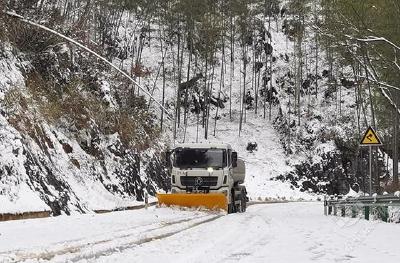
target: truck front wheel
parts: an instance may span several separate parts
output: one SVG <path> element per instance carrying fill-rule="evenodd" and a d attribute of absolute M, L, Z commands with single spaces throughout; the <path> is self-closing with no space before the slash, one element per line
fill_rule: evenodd
<path fill-rule="evenodd" d="M 246 190 L 244 187 L 240 187 L 234 192 L 236 192 L 235 199 L 236 212 L 242 213 L 246 211 L 247 201 Z"/>
<path fill-rule="evenodd" d="M 231 193 L 231 201 L 228 205 L 228 214 L 234 213 L 236 212 L 235 199 L 235 194 L 233 190 Z"/>
<path fill-rule="evenodd" d="M 228 206 L 228 213 L 234 213 L 239 212 L 237 213 L 242 213 L 246 211 L 247 201 L 248 201 L 247 197 L 247 193 L 245 187 L 241 186 L 234 188 L 231 193 L 231 202 Z"/>
<path fill-rule="evenodd" d="M 240 202 L 241 200 L 240 208 L 240 212 L 245 212 L 247 207 L 247 199 L 246 194 L 243 190 L 241 193 L 241 195 Z"/>

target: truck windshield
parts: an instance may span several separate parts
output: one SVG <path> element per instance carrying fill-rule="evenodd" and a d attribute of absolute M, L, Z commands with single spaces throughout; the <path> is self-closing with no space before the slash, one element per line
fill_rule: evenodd
<path fill-rule="evenodd" d="M 222 149 L 203 149 L 183 148 L 179 148 L 175 150 L 175 155 L 174 166 L 181 168 L 206 168 L 210 167 L 217 168 L 221 168 L 226 167 L 227 163 L 226 158 L 226 150 Z"/>

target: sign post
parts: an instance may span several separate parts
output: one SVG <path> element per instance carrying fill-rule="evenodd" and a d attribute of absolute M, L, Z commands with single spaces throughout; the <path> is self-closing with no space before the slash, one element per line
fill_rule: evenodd
<path fill-rule="evenodd" d="M 373 146 L 369 145 L 369 193 L 371 197 L 372 194 L 372 147 Z"/>
<path fill-rule="evenodd" d="M 369 194 L 372 195 L 372 147 L 375 146 L 381 146 L 382 144 L 376 133 L 373 129 L 372 127 L 369 127 L 365 133 L 361 141 L 360 146 L 368 146 L 369 148 Z"/>

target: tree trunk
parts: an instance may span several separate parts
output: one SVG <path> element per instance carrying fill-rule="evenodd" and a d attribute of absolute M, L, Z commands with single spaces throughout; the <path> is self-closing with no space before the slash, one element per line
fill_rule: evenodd
<path fill-rule="evenodd" d="M 269 84 L 270 82 L 269 89 L 269 121 L 271 121 L 272 113 L 271 114 L 272 108 L 272 102 L 273 88 L 272 84 L 273 78 L 272 80 L 273 74 L 272 63 L 273 55 L 273 51 L 271 51 L 269 57 L 270 64 L 270 68 L 269 73 L 270 73 L 269 77 L 270 79 Z M 272 7 L 272 1 L 270 1 L 269 11 L 268 26 L 268 32 L 271 33 L 271 25 Z M 270 37 L 268 42 L 271 47 L 272 47 L 272 37 L 271 39 Z"/>
<path fill-rule="evenodd" d="M 211 104 L 210 104 L 212 93 L 213 87 L 213 83 L 215 71 L 215 64 L 213 64 L 212 67 L 212 72 L 211 77 L 209 82 L 209 86 L 207 99 L 206 110 L 206 117 L 205 134 L 205 139 L 208 139 L 209 121 L 210 112 Z M 213 59 L 215 55 L 213 52 Z"/>
<path fill-rule="evenodd" d="M 369 72 L 367 66 L 367 50 L 366 48 L 364 49 L 365 53 L 363 53 L 364 64 L 365 74 L 367 82 L 368 91 L 369 95 L 370 106 L 372 121 L 372 126 L 375 130 L 376 128 L 376 124 L 374 107 L 372 95 L 371 85 L 369 77 Z"/>
<path fill-rule="evenodd" d="M 298 122 L 297 125 L 300 126 L 301 112 L 301 102 L 300 104 L 301 99 L 301 95 L 302 77 L 302 54 L 301 39 L 299 39 L 297 45 L 297 49 L 298 61 L 297 65 L 296 82 L 297 85 L 296 90 L 296 108 L 298 118 Z"/>
<path fill-rule="evenodd" d="M 356 108 L 355 106 L 357 124 L 358 138 L 359 141 L 361 136 L 360 117 L 360 107 L 358 97 L 359 82 L 358 73 L 356 70 L 355 62 L 353 63 L 352 64 L 352 68 L 355 81 L 356 85 L 354 90 L 355 102 Z"/>
<path fill-rule="evenodd" d="M 190 74 L 192 58 L 192 48 L 193 42 L 191 37 L 188 39 L 188 42 L 190 42 L 188 65 L 187 66 L 187 71 L 186 82 L 188 83 L 190 79 Z M 188 92 L 189 88 L 187 87 L 185 91 L 184 106 L 185 106 L 184 111 L 184 123 L 186 127 L 187 125 L 188 105 Z M 190 37 L 192 33 L 188 33 L 190 34 Z"/>
<path fill-rule="evenodd" d="M 231 28 L 230 33 L 230 57 L 230 79 L 229 96 L 229 111 L 230 121 L 232 121 L 232 87 L 234 75 L 234 32 L 234 27 L 233 16 L 231 16 L 230 19 L 230 24 Z"/>
<path fill-rule="evenodd" d="M 399 118 L 399 114 L 396 109 L 394 109 L 394 113 L 393 132 L 393 184 L 396 190 L 397 189 L 398 189 L 399 184 L 398 167 L 398 161 L 399 163 L 398 156 L 398 134 Z"/>
<path fill-rule="evenodd" d="M 255 115 L 257 115 L 258 105 L 258 97 L 260 81 L 260 77 L 261 67 L 256 73 L 256 77 L 255 94 Z M 258 55 L 256 58 L 257 62 L 260 62 L 259 57 Z"/>
<path fill-rule="evenodd" d="M 164 59 L 166 51 L 166 49 L 165 48 L 165 52 L 163 56 L 162 65 L 162 106 L 165 107 L 165 91 L 166 83 L 165 68 L 165 64 Z M 160 127 L 162 133 L 163 130 L 163 125 L 164 115 L 164 111 L 162 108 L 161 117 L 161 123 Z"/>
<path fill-rule="evenodd" d="M 181 49 L 184 49 L 180 46 L 182 46 L 181 34 L 180 32 L 178 33 L 177 56 L 178 78 L 177 83 L 178 89 L 176 101 L 176 124 L 178 129 L 180 127 L 180 123 L 181 105 L 181 92 L 179 88 L 179 86 L 181 83 L 181 75 L 182 71 L 181 60 L 180 55 L 181 57 Z"/>
<path fill-rule="evenodd" d="M 205 68 L 204 85 L 204 89 L 203 102 L 202 111 L 203 109 L 202 124 L 202 128 L 205 128 L 205 123 L 206 115 L 205 117 L 206 111 L 206 107 L 208 92 L 208 82 L 209 82 L 207 74 L 208 70 L 208 55 L 206 58 L 205 64 Z"/>
<path fill-rule="evenodd" d="M 225 65 L 225 43 L 223 38 L 222 43 L 222 53 L 221 68 L 220 79 L 220 83 L 218 95 L 218 102 L 219 104 L 220 97 L 222 90 L 224 87 L 224 83 L 225 73 L 224 69 Z M 218 116 L 219 108 L 217 105 L 215 117 L 214 130 L 213 134 L 215 137 L 216 133 L 217 122 Z"/>
<path fill-rule="evenodd" d="M 242 47 L 242 51 L 243 69 L 243 89 L 241 93 L 241 104 L 240 113 L 239 132 L 239 136 L 240 136 L 242 128 L 244 113 L 244 107 L 245 93 L 246 81 L 247 57 L 246 48 L 246 44 L 243 40 Z"/>

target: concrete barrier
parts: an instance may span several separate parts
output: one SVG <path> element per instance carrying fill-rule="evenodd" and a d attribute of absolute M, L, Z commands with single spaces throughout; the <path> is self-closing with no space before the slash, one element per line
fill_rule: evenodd
<path fill-rule="evenodd" d="M 13 213 L 8 213 L 0 214 L 0 221 L 18 220 L 25 219 L 41 218 L 50 217 L 51 211 L 37 211 L 35 212 L 31 212 Z"/>
<path fill-rule="evenodd" d="M 51 211 L 38 211 L 34 212 L 12 213 L 6 213 L 0 214 L 0 222 L 2 221 L 19 220 L 26 219 L 43 218 L 50 217 L 51 213 Z M 137 205 L 133 206 L 121 207 L 113 209 L 104 209 L 94 210 L 94 212 L 98 214 L 107 213 L 118 211 L 131 210 L 136 210 L 141 209 L 146 207 L 146 203 L 142 205 Z M 156 202 L 151 202 L 147 204 L 149 205 L 148 206 L 156 205 L 158 203 Z"/>

